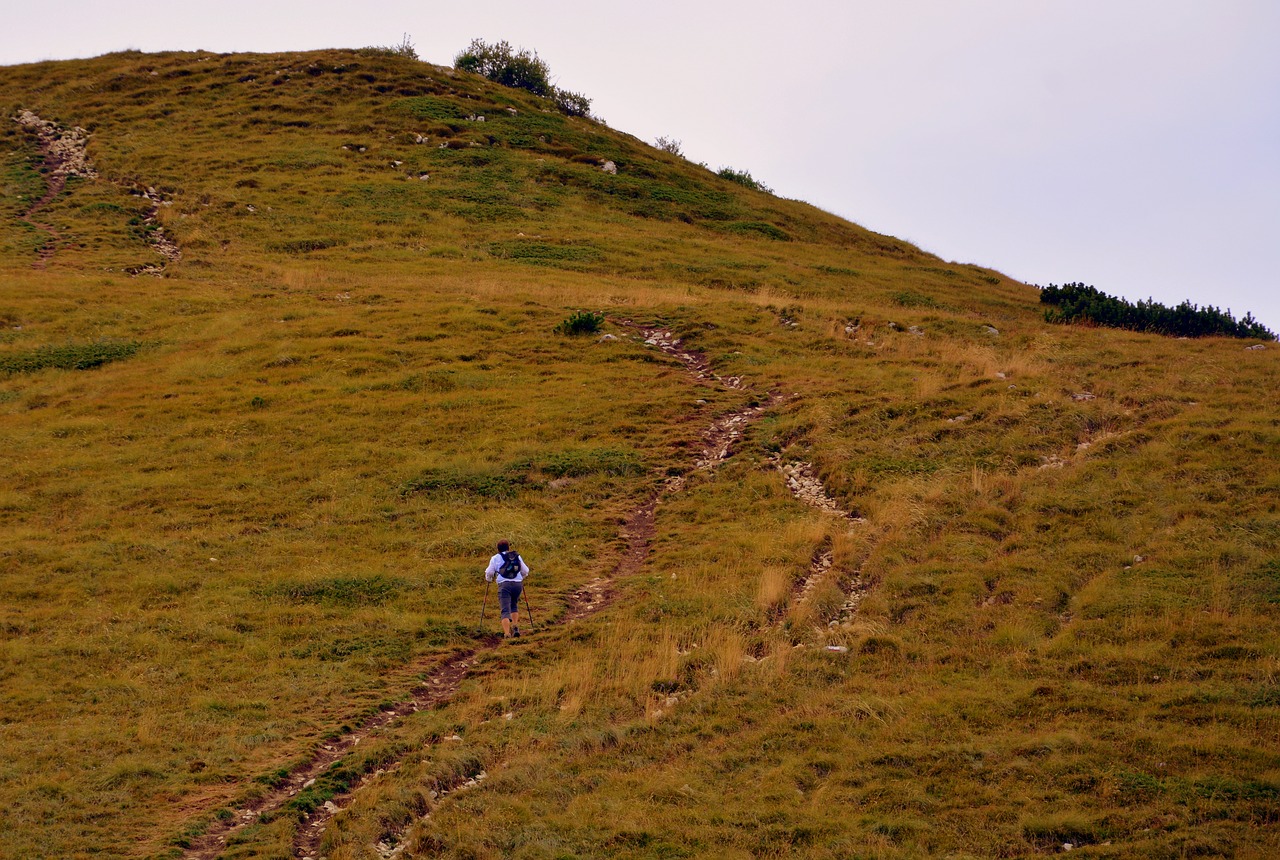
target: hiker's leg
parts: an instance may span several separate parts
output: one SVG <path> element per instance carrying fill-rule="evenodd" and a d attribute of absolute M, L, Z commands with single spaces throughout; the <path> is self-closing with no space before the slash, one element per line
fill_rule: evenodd
<path fill-rule="evenodd" d="M 505 637 L 510 638 L 512 634 L 512 628 L 513 622 L 512 617 L 513 611 L 518 610 L 518 605 L 513 598 L 511 584 L 503 582 L 499 587 L 499 599 L 502 629 Z"/>
<path fill-rule="evenodd" d="M 511 587 L 511 595 L 512 605 L 510 615 L 511 626 L 518 629 L 519 623 L 519 601 L 522 590 L 522 583 L 514 583 Z"/>

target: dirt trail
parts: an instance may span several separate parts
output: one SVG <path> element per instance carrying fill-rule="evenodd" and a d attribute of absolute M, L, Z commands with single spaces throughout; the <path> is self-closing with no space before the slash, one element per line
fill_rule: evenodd
<path fill-rule="evenodd" d="M 496 635 L 487 638 L 473 648 L 451 654 L 425 668 L 424 681 L 409 692 L 409 699 L 364 721 L 351 732 L 316 749 L 308 759 L 293 770 L 282 783 L 257 800 L 243 805 L 231 819 L 214 821 L 203 835 L 193 840 L 182 856 L 191 860 L 214 860 L 224 849 L 229 838 L 267 813 L 276 813 L 364 739 L 396 723 L 413 712 L 433 708 L 452 699 L 478 657 L 499 647 L 502 639 Z M 646 560 L 655 529 L 655 511 L 662 496 L 679 492 L 684 486 L 684 477 L 674 477 L 630 511 L 621 529 L 627 547 L 612 570 L 580 587 L 567 598 L 565 610 L 554 624 L 560 626 L 601 611 L 617 598 L 616 583 L 639 570 Z M 769 397 L 763 405 L 753 405 L 717 418 L 704 434 L 693 470 L 709 470 L 730 457 L 749 425 L 779 398 Z M 681 348 L 680 342 L 665 329 L 645 328 L 626 321 L 618 323 L 637 332 L 645 342 L 679 359 L 694 378 L 738 391 L 745 387 L 739 377 L 721 378 L 714 374 L 704 356 Z M 366 775 L 362 781 L 315 810 L 300 823 L 294 843 L 294 857 L 316 857 L 326 826 L 336 813 L 345 808 L 363 785 L 386 771 Z M 464 787 L 465 781 L 446 790 Z"/>
<path fill-rule="evenodd" d="M 69 176 L 92 178 L 98 176 L 89 165 L 86 154 L 87 132 L 79 127 L 66 132 L 55 123 L 43 119 L 30 111 L 25 110 L 13 119 L 18 124 L 35 132 L 45 168 L 46 193 L 18 217 L 47 234 L 49 238 L 39 249 L 34 268 L 43 269 L 53 257 L 64 237 L 52 224 L 36 220 L 34 216 L 49 206 L 64 190 Z"/>
<path fill-rule="evenodd" d="M 687 475 L 673 477 L 628 514 L 621 531 L 627 542 L 627 549 L 609 574 L 592 580 L 571 595 L 567 609 L 557 624 L 564 624 L 599 611 L 617 599 L 616 582 L 639 570 L 648 557 L 650 543 L 655 531 L 655 512 L 661 498 L 680 493 L 686 487 Z M 761 402 L 718 417 L 705 432 L 692 472 L 709 471 L 730 457 L 752 422 L 781 401 L 782 397 L 773 392 Z M 638 332 L 644 342 L 679 360 L 694 378 L 737 391 L 747 390 L 742 377 L 721 377 L 714 373 L 704 355 L 684 348 L 679 339 L 666 329 L 642 327 L 626 319 L 613 322 Z M 302 860 L 316 860 L 327 823 L 353 800 L 355 793 L 368 782 L 398 768 L 396 763 L 365 777 L 349 791 L 332 799 L 301 822 L 293 846 L 293 856 Z M 774 464 L 783 473 L 795 498 L 821 510 L 848 519 L 852 527 L 866 523 L 862 518 L 841 510 L 816 478 L 812 465 L 805 463 L 784 463 L 775 457 Z M 411 712 L 445 702 L 456 692 L 476 653 L 497 647 L 497 637 L 478 650 L 447 664 L 447 677 L 436 681 L 434 670 L 425 684 L 434 696 L 420 699 L 416 692 L 412 706 L 357 732 L 363 736 Z M 832 566 L 832 552 L 826 548 L 816 553 L 808 576 L 796 588 L 802 601 Z M 850 582 L 841 582 L 849 596 L 835 625 L 848 619 L 871 586 L 861 576 L 861 566 Z M 409 843 L 404 839 L 410 825 L 376 846 L 380 855 L 387 860 L 400 856 Z M 292 781 L 301 787 L 341 755 L 336 749 Z M 477 786 L 487 775 L 483 772 L 471 778 L 460 778 L 454 785 L 444 786 L 432 798 L 438 802 L 445 794 Z M 214 857 L 210 854 L 189 854 L 193 857 Z M 257 814 L 249 813 L 244 821 L 251 821 Z M 344 747 L 351 749 L 358 740 Z"/>
<path fill-rule="evenodd" d="M 34 268 L 45 269 L 66 237 L 55 226 L 34 218 L 65 191 L 69 177 L 78 177 L 89 180 L 100 177 L 89 161 L 87 150 L 89 134 L 84 128 L 66 129 L 26 109 L 13 118 L 15 122 L 35 133 L 45 172 L 46 193 L 18 217 L 25 221 L 48 235 L 48 239 L 38 250 Z M 140 265 L 127 270 L 132 275 L 162 275 L 167 264 L 181 259 L 181 249 L 160 224 L 159 215 L 161 208 L 172 204 L 153 187 L 139 188 L 131 192 L 148 200 L 151 205 L 142 222 L 148 229 L 148 242 L 163 259 L 161 263 Z"/>

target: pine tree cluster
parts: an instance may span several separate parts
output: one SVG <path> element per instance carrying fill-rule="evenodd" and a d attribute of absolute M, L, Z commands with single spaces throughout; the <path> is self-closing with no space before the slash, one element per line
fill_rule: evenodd
<path fill-rule="evenodd" d="M 1211 306 L 1200 308 L 1187 300 L 1172 308 L 1149 299 L 1135 304 L 1106 294 L 1094 287 L 1080 283 L 1070 283 L 1060 286 L 1051 284 L 1040 289 L 1040 302 L 1057 308 L 1044 311 L 1046 321 L 1053 323 L 1086 323 L 1135 331 L 1187 337 L 1222 336 L 1276 340 L 1276 335 L 1247 313 L 1239 322 L 1230 313 Z"/>

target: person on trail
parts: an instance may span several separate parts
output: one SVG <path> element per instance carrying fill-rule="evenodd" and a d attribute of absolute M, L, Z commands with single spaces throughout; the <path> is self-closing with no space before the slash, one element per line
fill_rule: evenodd
<path fill-rule="evenodd" d="M 502 539 L 497 545 L 498 552 L 490 560 L 485 572 L 485 579 L 489 582 L 497 581 L 501 620 L 504 638 L 519 637 L 519 601 L 523 588 L 523 582 L 530 575 L 530 570 L 518 553 L 510 548 L 508 541 Z"/>

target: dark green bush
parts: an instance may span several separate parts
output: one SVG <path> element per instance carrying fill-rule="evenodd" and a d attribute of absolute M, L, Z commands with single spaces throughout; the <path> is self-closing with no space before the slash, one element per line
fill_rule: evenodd
<path fill-rule="evenodd" d="M 561 89 L 556 87 L 553 91 L 553 100 L 560 111 L 568 116 L 589 117 L 590 113 L 591 100 L 583 94 Z"/>
<path fill-rule="evenodd" d="M 457 69 L 478 74 L 504 86 L 523 89 L 540 96 L 551 97 L 554 89 L 549 80 L 550 72 L 548 65 L 536 53 L 521 49 L 517 51 L 505 40 L 491 45 L 480 39 L 473 39 L 469 47 L 455 57 L 454 65 Z"/>
<path fill-rule="evenodd" d="M 588 311 L 577 311 L 557 325 L 555 329 L 556 333 L 564 335 L 579 335 L 596 333 L 605 320 L 605 316 L 601 313 Z"/>
<path fill-rule="evenodd" d="M 536 95 L 552 99 L 558 109 L 566 115 L 589 117 L 591 100 L 581 94 L 559 88 L 550 83 L 550 66 L 535 53 L 522 49 L 516 50 L 506 40 L 491 44 L 480 39 L 473 39 L 470 45 L 456 56 L 454 62 L 455 68 L 477 74 L 502 85 L 526 90 Z"/>

